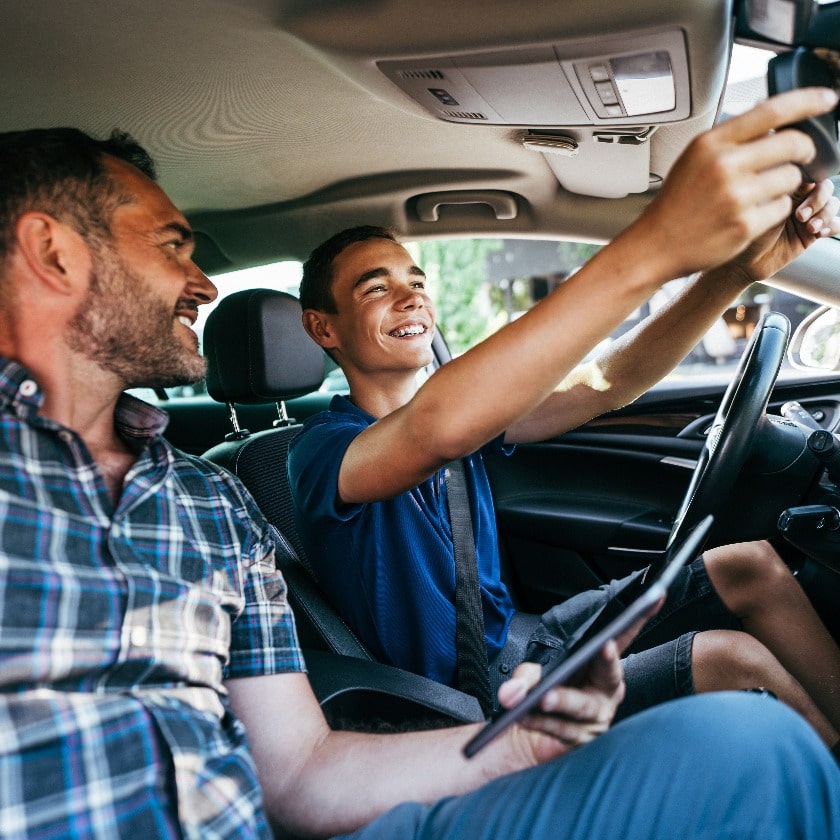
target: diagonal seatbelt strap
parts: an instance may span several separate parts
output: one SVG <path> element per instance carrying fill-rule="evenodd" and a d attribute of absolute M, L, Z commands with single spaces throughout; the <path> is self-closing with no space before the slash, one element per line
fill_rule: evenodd
<path fill-rule="evenodd" d="M 459 689 L 477 698 L 486 715 L 495 707 L 491 692 L 483 615 L 478 578 L 476 555 L 465 473 L 462 461 L 457 459 L 446 466 L 445 473 L 448 506 L 454 547 L 456 585 L 455 592 L 456 628 L 457 677 Z"/>

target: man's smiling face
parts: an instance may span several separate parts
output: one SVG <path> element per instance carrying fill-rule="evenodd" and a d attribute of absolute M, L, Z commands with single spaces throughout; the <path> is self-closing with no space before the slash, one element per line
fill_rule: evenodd
<path fill-rule="evenodd" d="M 198 340 L 192 328 L 197 316 L 198 305 L 212 301 L 218 292 L 192 261 L 193 240 L 187 221 L 158 186 L 133 167 L 120 161 L 107 159 L 110 174 L 134 200 L 115 209 L 111 221 L 111 242 L 91 247 L 92 264 L 87 295 L 71 325 L 69 344 L 120 377 L 127 386 L 168 387 L 198 380 L 205 374 L 205 362 L 198 352 Z"/>

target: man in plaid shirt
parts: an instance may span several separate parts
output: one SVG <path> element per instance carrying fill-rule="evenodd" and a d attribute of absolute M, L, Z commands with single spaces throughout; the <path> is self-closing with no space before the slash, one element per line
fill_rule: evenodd
<path fill-rule="evenodd" d="M 123 134 L 98 142 L 71 128 L 0 134 L 0 825 L 2 838 L 129 837 L 269 837 L 272 827 L 296 833 L 372 837 L 669 837 L 723 831 L 746 837 L 840 837 L 840 773 L 808 725 L 778 703 L 741 694 L 677 701 L 606 731 L 624 689 L 616 644 L 609 644 L 578 686 L 549 693 L 539 716 L 501 738 L 469 762 L 460 753 L 476 727 L 386 736 L 330 731 L 309 687 L 275 555 L 289 549 L 234 478 L 208 463 L 177 451 L 161 437 L 166 415 L 122 392 L 136 386 L 168 387 L 204 376 L 193 327 L 199 305 L 213 301 L 217 291 L 192 261 L 193 240 L 188 222 L 156 184 L 147 153 Z M 534 666 L 525 666 L 504 688 L 503 704 L 512 705 L 537 678 Z M 803 116 L 826 104 L 803 96 Z"/>

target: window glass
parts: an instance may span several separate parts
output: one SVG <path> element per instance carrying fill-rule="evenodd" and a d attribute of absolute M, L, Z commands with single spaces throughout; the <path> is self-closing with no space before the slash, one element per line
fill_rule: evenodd
<path fill-rule="evenodd" d="M 516 318 L 566 280 L 602 246 L 590 243 L 546 240 L 468 238 L 406 243 L 412 255 L 428 276 L 428 291 L 435 304 L 438 323 L 454 356 L 460 354 Z M 727 382 L 761 314 L 771 310 L 785 313 L 794 328 L 819 304 L 759 283 L 749 287 L 723 314 L 681 364 L 665 380 L 669 382 L 686 381 Z M 297 295 L 303 266 L 300 261 L 287 261 L 212 277 L 220 296 L 214 304 L 200 307 L 196 330 L 201 340 L 205 320 L 220 298 L 244 288 L 271 288 Z M 672 297 L 688 281 L 683 279 L 666 284 L 651 300 L 635 311 L 606 339 L 588 355 L 590 359 Z M 331 360 L 327 359 L 327 376 L 320 390 L 326 393 L 347 393 L 347 380 Z M 204 382 L 166 390 L 167 400 L 206 395 Z M 785 360 L 783 367 L 784 377 L 807 376 L 807 372 L 795 372 Z M 142 389 L 136 392 L 146 399 L 156 400 L 160 396 Z"/>
<path fill-rule="evenodd" d="M 513 320 L 562 283 L 602 246 L 589 243 L 510 239 L 465 239 L 411 243 L 409 247 L 415 259 L 429 277 L 429 293 L 436 305 L 438 321 L 454 356 L 461 353 L 505 324 Z M 818 304 L 790 293 L 761 284 L 753 284 L 727 309 L 685 359 L 665 380 L 672 382 L 682 380 L 728 381 L 757 322 L 766 311 L 778 311 L 789 317 L 793 330 Z M 641 307 L 629 315 L 617 329 L 589 354 L 591 358 L 668 301 L 689 281 L 685 278 L 669 282 Z M 783 368 L 786 377 L 795 375 L 786 360 Z"/>

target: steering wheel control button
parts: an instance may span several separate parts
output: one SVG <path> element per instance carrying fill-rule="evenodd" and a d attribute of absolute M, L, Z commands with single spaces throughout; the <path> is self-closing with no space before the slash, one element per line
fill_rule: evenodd
<path fill-rule="evenodd" d="M 819 457 L 831 456 L 837 448 L 837 442 L 833 434 L 826 430 L 819 430 L 813 432 L 808 438 L 807 445 L 812 452 Z"/>

